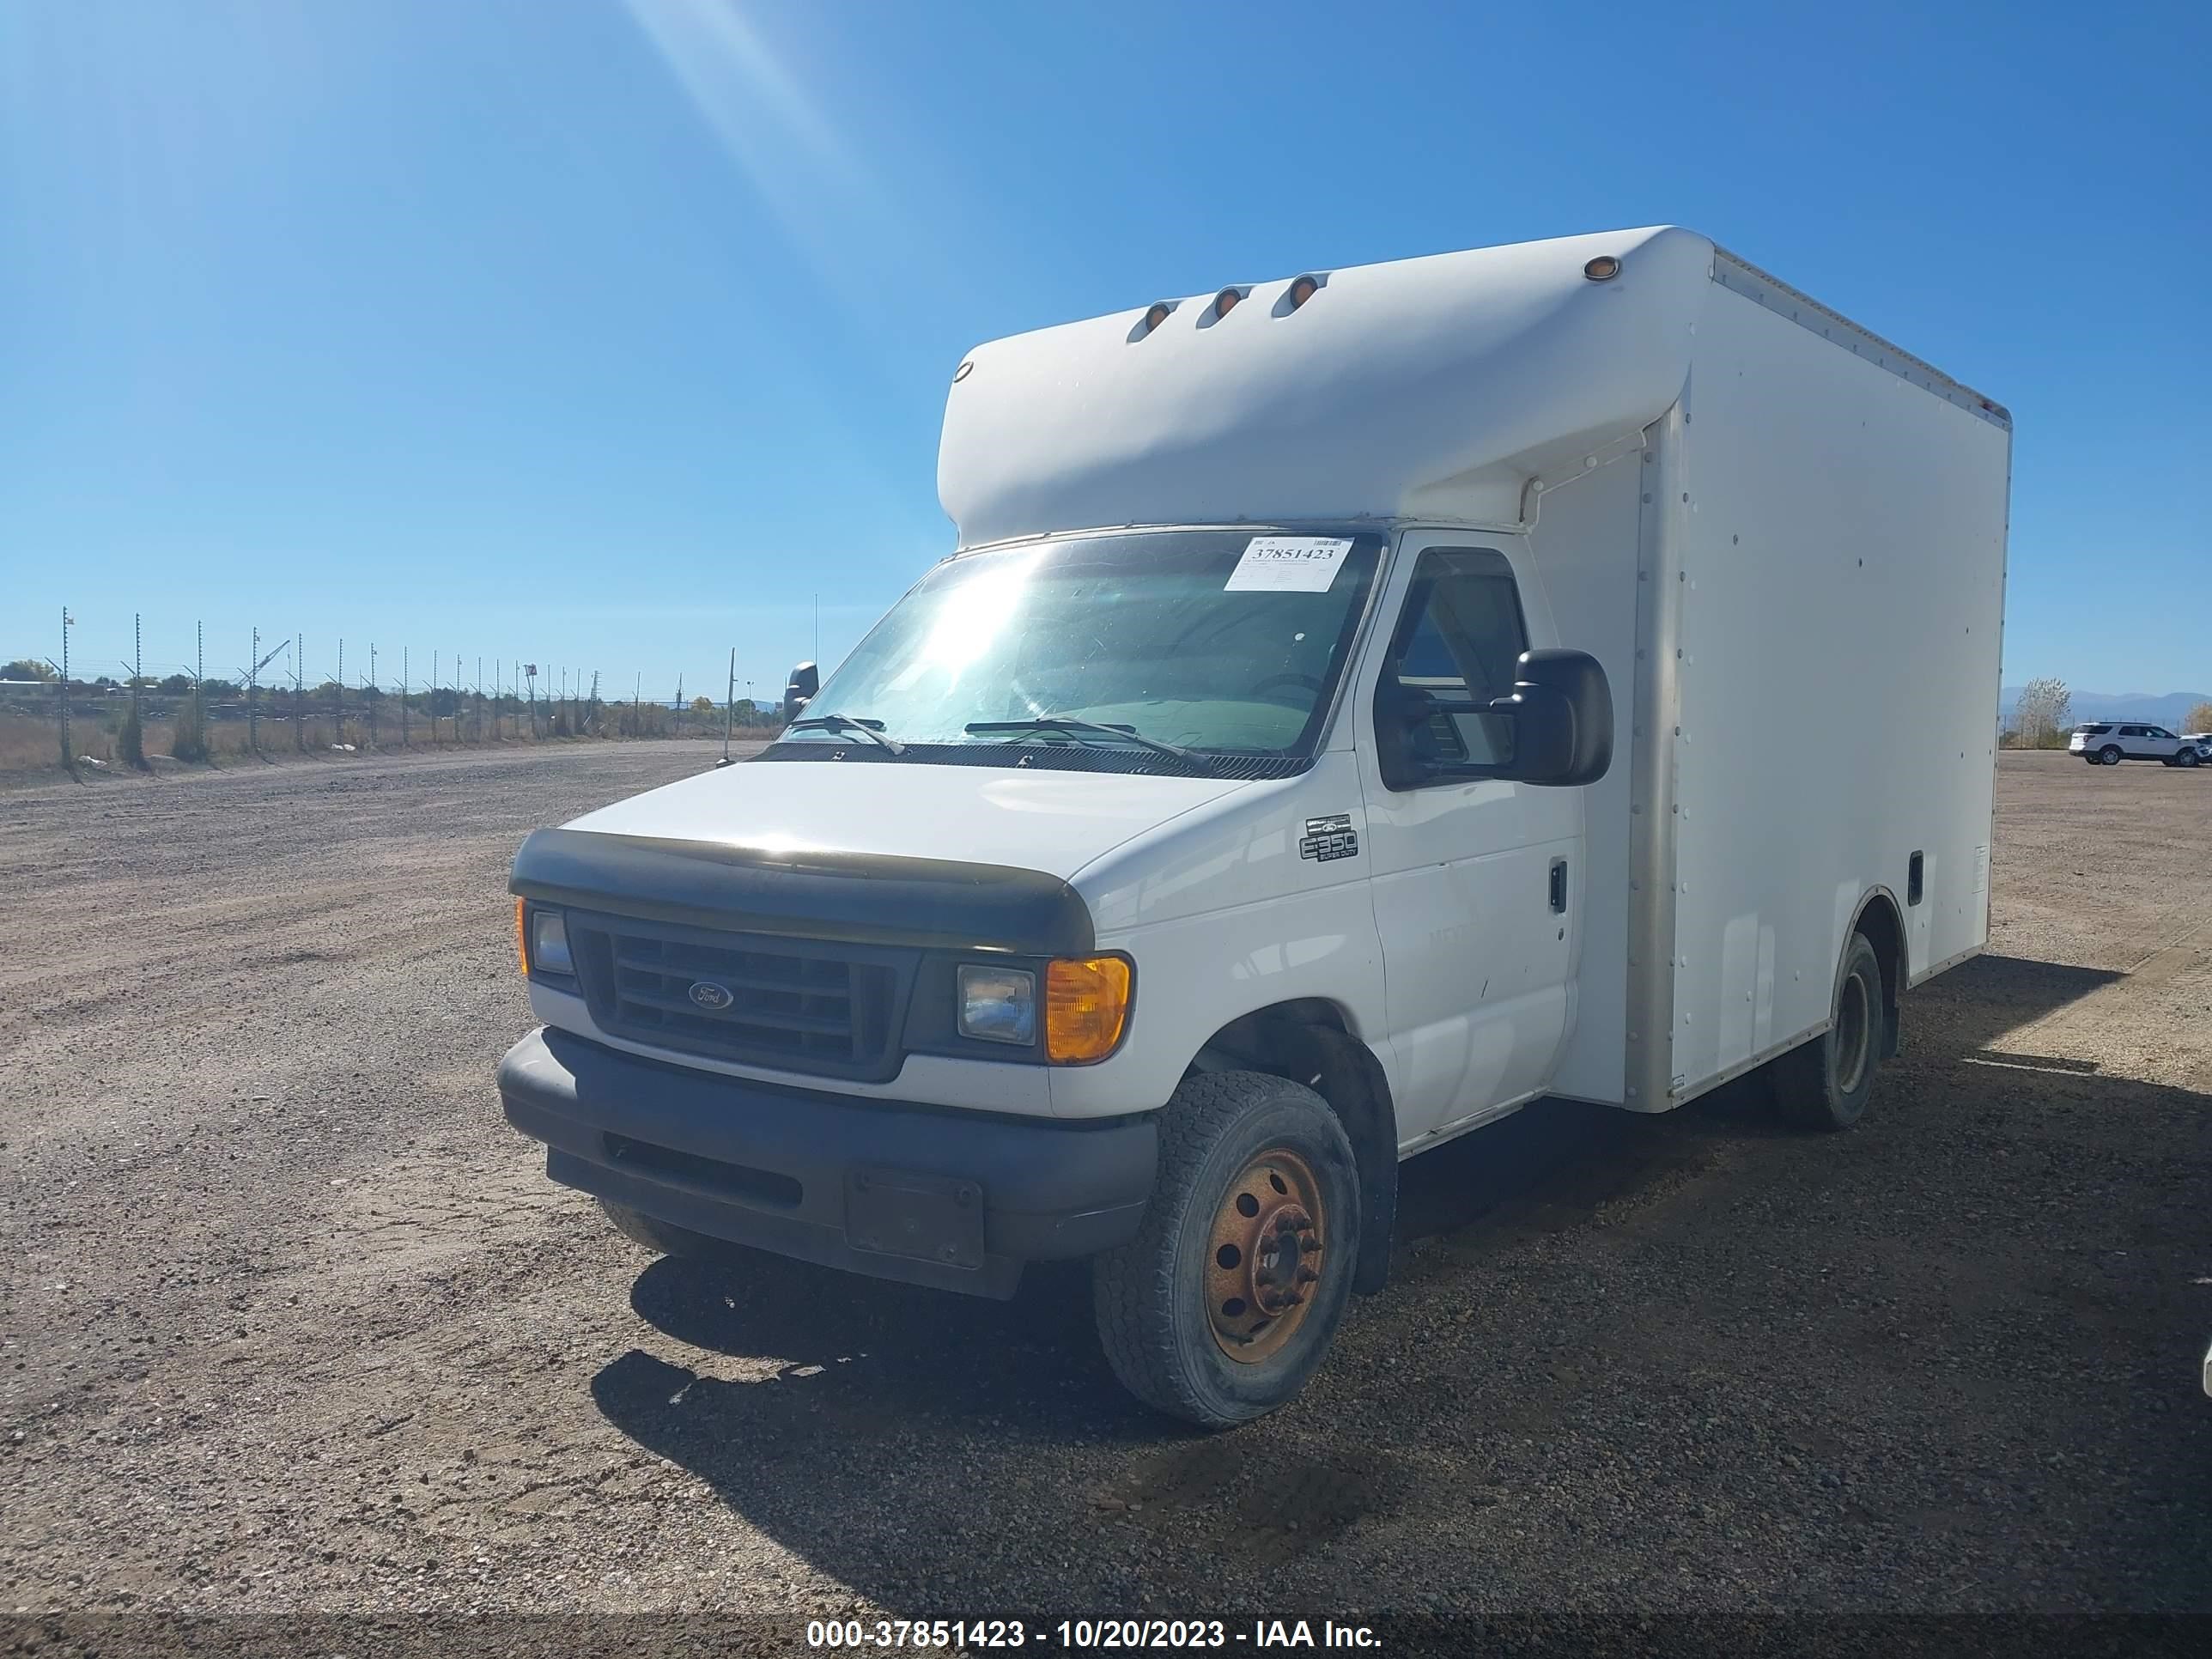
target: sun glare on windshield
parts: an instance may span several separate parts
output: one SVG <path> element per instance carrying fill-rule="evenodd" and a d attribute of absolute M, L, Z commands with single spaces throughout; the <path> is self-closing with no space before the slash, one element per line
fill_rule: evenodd
<path fill-rule="evenodd" d="M 947 687 L 958 684 L 962 672 L 988 652 L 1019 609 L 1037 556 L 1034 552 L 1006 557 L 998 568 L 978 573 L 946 595 L 915 658 L 888 684 L 892 694 L 909 690 L 926 675 L 941 674 Z"/>

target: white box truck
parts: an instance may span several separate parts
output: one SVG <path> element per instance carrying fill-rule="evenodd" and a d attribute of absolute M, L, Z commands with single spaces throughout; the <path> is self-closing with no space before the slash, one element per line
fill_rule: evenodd
<path fill-rule="evenodd" d="M 1201 1425 L 1233 1425 L 1285 1402 L 1319 1365 L 1351 1294 L 1384 1285 L 1400 1163 L 1547 1095 L 1662 1112 L 1761 1066 L 1792 1119 L 1839 1130 L 1863 1112 L 1907 990 L 1985 944 L 2010 426 L 2006 410 L 1692 233 L 1671 227 L 1582 236 L 1247 283 L 981 345 L 952 374 L 938 477 L 959 538 L 826 680 L 795 673 L 799 715 L 763 753 L 531 835 L 511 882 L 537 1031 L 500 1068 L 506 1115 L 547 1147 L 550 1177 L 599 1197 L 626 1234 L 672 1253 L 747 1246 L 918 1285 L 1008 1297 L 1030 1261 L 1091 1258 L 1098 1331 L 1115 1371 L 1143 1400 Z"/>

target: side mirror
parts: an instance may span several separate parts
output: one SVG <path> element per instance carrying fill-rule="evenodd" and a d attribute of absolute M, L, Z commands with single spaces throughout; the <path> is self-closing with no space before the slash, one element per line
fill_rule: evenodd
<path fill-rule="evenodd" d="M 784 691 L 782 705 L 783 719 L 787 724 L 796 719 L 820 690 L 818 670 L 815 662 L 806 661 L 795 665 Z"/>
<path fill-rule="evenodd" d="M 1609 767 L 1613 738 L 1613 709 L 1607 678 L 1595 657 L 1576 650 L 1548 649 L 1524 652 L 1518 659 L 1514 695 L 1489 702 L 1489 712 L 1511 720 L 1513 726 L 1512 761 L 1496 775 L 1538 785 L 1567 787 L 1592 783 L 1604 777 Z"/>

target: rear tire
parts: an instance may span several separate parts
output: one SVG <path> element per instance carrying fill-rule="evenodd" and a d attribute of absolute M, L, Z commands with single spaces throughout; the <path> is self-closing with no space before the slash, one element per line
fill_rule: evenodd
<path fill-rule="evenodd" d="M 1887 1017 L 1880 961 L 1866 936 L 1854 932 L 1845 947 L 1833 994 L 1830 1029 L 1820 1036 L 1785 1054 L 1774 1063 L 1774 1102 L 1784 1120 L 1804 1127 L 1835 1132 L 1854 1127 L 1866 1110 L 1886 1041 Z"/>
<path fill-rule="evenodd" d="M 2099 751 L 2099 760 L 2101 764 L 2111 766 L 2118 764 L 2122 757 L 2122 750 L 2116 746 L 2107 745 Z"/>
<path fill-rule="evenodd" d="M 1191 1075 L 1178 1087 L 1162 1118 L 1158 1182 L 1135 1239 L 1093 1260 L 1093 1297 L 1097 1331 L 1109 1365 L 1126 1389 L 1158 1410 L 1206 1429 L 1225 1428 L 1266 1414 L 1295 1397 L 1318 1368 L 1342 1318 L 1355 1274 L 1361 1222 L 1356 1159 L 1342 1125 L 1321 1097 L 1305 1086 L 1265 1073 L 1237 1072 Z"/>

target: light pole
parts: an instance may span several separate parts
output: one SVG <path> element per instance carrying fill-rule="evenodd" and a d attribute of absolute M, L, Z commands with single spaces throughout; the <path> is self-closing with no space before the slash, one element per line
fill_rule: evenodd
<path fill-rule="evenodd" d="M 726 689 L 726 712 L 724 746 L 721 757 L 715 764 L 718 769 L 732 764 L 732 758 L 730 752 L 732 725 L 733 719 L 734 691 L 734 663 L 735 651 L 733 646 L 730 653 L 727 684 Z"/>

